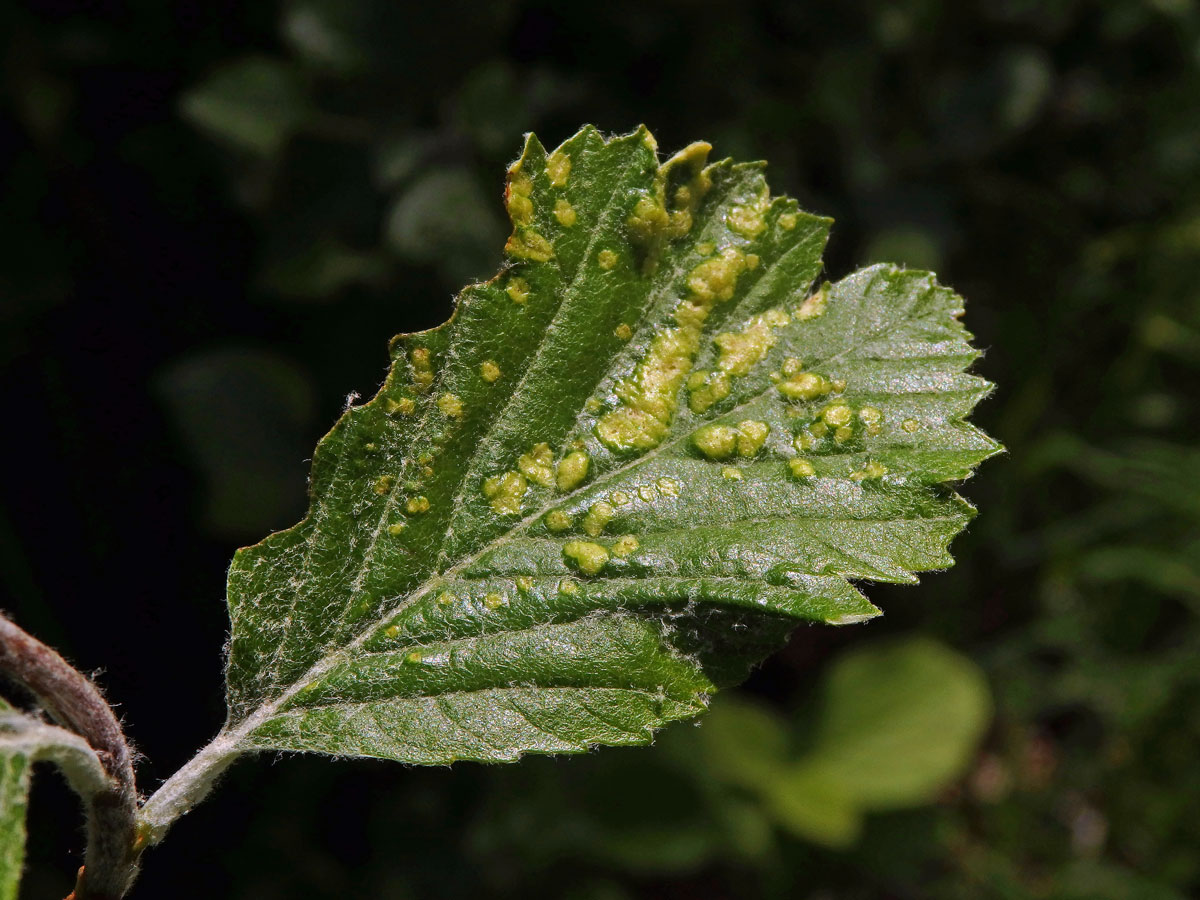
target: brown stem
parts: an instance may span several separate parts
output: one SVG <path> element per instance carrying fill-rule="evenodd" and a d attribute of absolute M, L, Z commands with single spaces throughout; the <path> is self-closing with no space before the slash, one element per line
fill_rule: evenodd
<path fill-rule="evenodd" d="M 91 681 L 50 648 L 0 614 L 0 669 L 25 686 L 53 719 L 87 740 L 112 780 L 112 788 L 84 798 L 88 811 L 88 831 L 85 863 L 75 889 L 75 900 L 118 900 L 126 892 L 137 870 L 136 832 L 137 794 L 132 764 L 133 756 L 116 716 Z"/>

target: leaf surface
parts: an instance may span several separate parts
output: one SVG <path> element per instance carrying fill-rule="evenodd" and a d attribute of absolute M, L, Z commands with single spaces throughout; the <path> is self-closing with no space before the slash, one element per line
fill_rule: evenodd
<path fill-rule="evenodd" d="M 347 411 L 314 454 L 310 513 L 300 524 L 236 554 L 229 576 L 228 722 L 220 740 L 225 748 L 311 751 L 439 765 L 457 760 L 508 761 L 528 752 L 579 752 L 597 744 L 642 744 L 664 723 L 700 714 L 714 690 L 740 679 L 799 622 L 853 623 L 879 613 L 854 584 L 860 581 L 914 582 L 916 573 L 950 566 L 947 546 L 975 511 L 944 484 L 964 478 L 999 446 L 964 420 L 990 385 L 966 371 L 977 355 L 960 323 L 961 299 L 926 274 L 878 265 L 831 285 L 817 285 L 829 220 L 801 212 L 791 198 L 770 198 L 761 164 L 708 163 L 708 145 L 695 143 L 663 164 L 647 130 L 609 140 L 587 127 L 549 155 L 532 135 L 508 176 L 506 203 L 513 228 L 502 273 L 462 291 L 452 320 L 437 329 L 394 339 L 390 375 L 376 397 Z"/>

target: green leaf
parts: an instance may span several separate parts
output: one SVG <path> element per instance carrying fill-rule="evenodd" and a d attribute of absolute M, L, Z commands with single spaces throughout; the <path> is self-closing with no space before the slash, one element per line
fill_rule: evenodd
<path fill-rule="evenodd" d="M 878 614 L 853 581 L 916 582 L 915 572 L 949 567 L 948 544 L 975 512 L 944 483 L 964 478 L 999 446 L 963 420 L 990 385 L 965 371 L 978 356 L 959 320 L 961 299 L 926 274 L 879 265 L 814 290 L 830 220 L 801 212 L 791 198 L 770 198 L 761 164 L 707 163 L 708 144 L 693 144 L 661 165 L 647 130 L 607 140 L 589 126 L 549 155 L 532 135 L 509 173 L 506 201 L 513 228 L 502 273 L 463 290 L 450 323 L 394 340 L 388 380 L 372 401 L 350 408 L 314 453 L 310 514 L 297 526 L 237 553 L 229 573 L 228 723 L 214 745 L 167 793 L 180 792 L 215 759 L 254 749 L 304 750 L 438 765 L 458 760 L 509 761 L 529 752 L 581 752 L 596 744 L 644 744 L 667 722 L 698 715 L 717 688 L 738 681 L 799 622 L 854 623 Z"/>
<path fill-rule="evenodd" d="M 310 114 L 299 74 L 290 66 L 268 58 L 248 57 L 225 65 L 181 99 L 181 112 L 193 124 L 237 148 L 268 157 L 277 153 Z"/>
<path fill-rule="evenodd" d="M 98 758 L 85 741 L 74 734 L 17 711 L 0 698 L 0 900 L 12 900 L 17 896 L 24 860 L 26 807 L 32 764 L 44 760 L 52 761 L 62 769 L 74 789 L 83 796 L 110 788 L 110 781 Z"/>
<path fill-rule="evenodd" d="M 983 673 L 968 659 L 932 640 L 917 638 L 881 648 L 871 647 L 849 653 L 832 668 L 825 685 L 823 705 L 812 750 L 763 788 L 776 815 L 793 833 L 837 847 L 849 844 L 857 837 L 864 812 L 917 806 L 932 801 L 943 787 L 965 771 L 991 718 L 991 698 Z"/>
<path fill-rule="evenodd" d="M 386 236 L 388 243 L 407 259 L 422 262 L 437 261 L 448 276 L 455 276 L 457 285 L 462 279 L 482 275 L 495 264 L 495 253 L 504 233 L 500 220 L 493 210 L 489 198 L 463 169 L 434 169 L 417 179 L 401 193 L 387 217 Z"/>

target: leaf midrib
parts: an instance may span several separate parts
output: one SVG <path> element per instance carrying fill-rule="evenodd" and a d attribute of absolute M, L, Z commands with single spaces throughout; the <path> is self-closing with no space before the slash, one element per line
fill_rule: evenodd
<path fill-rule="evenodd" d="M 436 694 L 419 694 L 401 697 L 298 706 L 279 712 L 281 716 L 297 716 L 313 711 L 371 706 L 391 702 L 412 702 L 449 700 L 457 697 L 492 692 L 537 693 L 548 691 L 615 691 L 653 696 L 663 696 L 674 701 L 685 701 L 701 691 L 689 690 L 675 693 L 631 685 L 622 686 L 604 685 L 543 685 L 523 683 L 519 685 L 498 685 L 448 691 Z"/>

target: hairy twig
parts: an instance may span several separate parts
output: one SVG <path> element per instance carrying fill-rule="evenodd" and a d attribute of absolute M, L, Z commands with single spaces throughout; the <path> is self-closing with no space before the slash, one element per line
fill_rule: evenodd
<path fill-rule="evenodd" d="M 133 756 L 117 717 L 91 681 L 50 648 L 0 614 L 0 670 L 26 687 L 54 720 L 83 738 L 95 752 L 111 781 L 107 788 L 82 796 L 88 811 L 88 828 L 85 864 L 75 889 L 75 900 L 116 900 L 124 895 L 136 874 L 138 851 L 136 840 L 137 793 L 132 764 Z"/>

